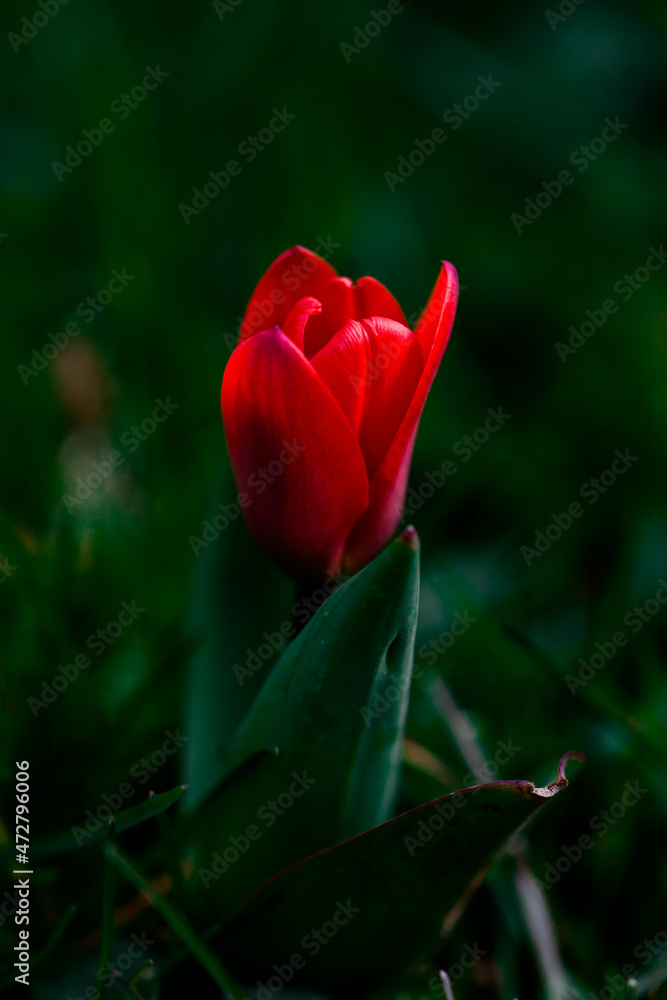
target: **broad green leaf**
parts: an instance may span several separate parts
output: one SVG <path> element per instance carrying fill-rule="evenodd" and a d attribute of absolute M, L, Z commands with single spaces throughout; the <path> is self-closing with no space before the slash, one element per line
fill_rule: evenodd
<path fill-rule="evenodd" d="M 283 965 L 300 954 L 305 964 L 293 978 L 298 985 L 325 988 L 336 996 L 349 996 L 351 982 L 360 996 L 401 972 L 417 957 L 433 958 L 444 918 L 452 922 L 507 840 L 542 806 L 568 783 L 563 770 L 567 755 L 561 761 L 556 779 L 543 789 L 528 781 L 506 781 L 480 785 L 447 795 L 412 810 L 376 828 L 323 851 L 280 872 L 261 885 L 232 917 L 219 938 L 219 952 L 239 981 L 254 982 L 271 974 L 273 964 Z"/>
<path fill-rule="evenodd" d="M 409 693 L 418 598 L 419 541 L 411 528 L 363 571 L 339 588 L 327 601 L 278 661 L 241 727 L 227 760 L 229 772 L 240 767 L 249 759 L 257 760 L 247 774 L 230 783 L 216 808 L 207 808 L 197 836 L 199 877 L 206 887 L 215 887 L 217 912 L 230 912 L 258 882 L 292 862 L 388 819 L 395 800 Z M 256 755 L 270 746 L 278 747 L 278 755 Z"/>
<path fill-rule="evenodd" d="M 284 615 L 283 606 L 288 604 L 290 584 L 263 559 L 261 574 L 258 570 L 256 547 L 239 515 L 225 527 L 228 519 L 220 509 L 220 499 L 227 502 L 227 510 L 233 513 L 234 482 L 227 458 L 221 460 L 212 490 L 212 500 L 206 516 L 190 537 L 195 554 L 187 627 L 193 650 L 189 665 L 184 708 L 184 730 L 190 738 L 184 750 L 182 779 L 189 787 L 188 797 L 183 803 L 183 812 L 191 814 L 225 774 L 225 756 L 237 727 L 259 691 L 272 663 L 272 655 L 262 662 L 257 672 L 246 671 L 243 677 L 238 676 L 263 631 L 273 632 Z M 285 644 L 285 636 L 278 636 L 281 644 Z"/>

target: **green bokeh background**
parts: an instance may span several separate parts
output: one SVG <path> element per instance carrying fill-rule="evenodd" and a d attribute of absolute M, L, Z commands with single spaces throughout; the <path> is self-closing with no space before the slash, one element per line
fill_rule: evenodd
<path fill-rule="evenodd" d="M 454 333 L 422 418 L 410 482 L 415 490 L 449 457 L 458 472 L 411 516 L 424 543 L 419 649 L 466 609 L 479 620 L 436 663 L 492 758 L 499 739 L 522 748 L 499 775 L 548 781 L 562 751 L 578 748 L 589 758 L 569 790 L 532 827 L 530 857 L 539 878 L 635 780 L 648 791 L 548 893 L 566 965 L 594 995 L 628 962 L 647 972 L 634 948 L 666 929 L 667 683 L 664 667 L 667 609 L 662 608 L 634 635 L 623 618 L 655 595 L 667 571 L 664 454 L 667 413 L 667 303 L 663 268 L 624 300 L 615 283 L 637 270 L 665 238 L 665 6 L 587 1 L 557 22 L 535 3 L 409 4 L 357 53 L 341 49 L 383 4 L 244 1 L 220 15 L 210 2 L 188 6 L 72 0 L 17 51 L 4 36 L 0 53 L 6 90 L 0 137 L 4 487 L 0 518 L 2 666 L 2 823 L 10 836 L 14 760 L 31 760 L 34 837 L 67 830 L 124 781 L 135 763 L 161 746 L 166 732 L 213 711 L 223 747 L 263 675 L 239 687 L 230 670 L 263 631 L 279 628 L 292 604 L 291 584 L 269 566 L 238 520 L 207 550 L 214 568 L 195 557 L 189 540 L 235 490 L 225 452 L 218 400 L 221 377 L 246 299 L 265 268 L 288 245 L 335 244 L 329 260 L 342 274 L 380 278 L 412 316 L 424 305 L 444 257 L 458 268 L 462 289 Z M 95 967 L 96 948 L 81 946 L 99 925 L 101 869 L 94 853 L 35 874 L 33 940 L 44 941 L 70 902 L 81 906 L 64 942 L 35 977 L 37 997 L 66 996 L 80 984 L 82 963 Z M 450 945 L 453 962 L 465 941 L 484 941 L 490 956 L 456 988 L 456 998 L 539 995 L 534 958 L 502 929 L 516 918 L 483 888 Z M 27 703 L 132 599 L 145 611 L 57 700 L 34 716 Z M 134 279 L 59 354 L 26 379 L 19 370 L 123 267 Z M 196 705 L 186 693 L 186 675 L 200 637 L 225 649 L 219 687 Z M 571 693 L 564 678 L 621 628 L 632 637 L 585 687 Z M 577 499 L 585 514 L 528 567 L 520 549 Z M 208 206 L 186 223 L 178 208 L 234 157 L 244 168 Z M 51 165 L 107 116 L 116 128 L 60 182 Z M 117 448 L 124 465 L 70 513 L 62 497 Z M 448 138 L 393 192 L 384 176 L 440 126 Z M 568 167 L 575 180 L 519 234 L 511 218 Z M 581 486 L 610 466 L 617 448 L 638 459 L 593 505 L 580 498 Z M 296 117 L 251 163 L 237 148 L 284 107 Z M 110 106 L 157 65 L 169 76 L 122 121 Z M 580 173 L 569 158 L 616 116 L 628 127 Z M 556 348 L 610 297 L 619 309 L 563 361 Z M 455 447 L 498 407 L 512 417 L 466 462 Z M 455 130 L 442 119 L 490 74 L 501 85 Z M 122 438 L 167 397 L 179 408 L 134 450 Z M 172 787 L 193 766 L 186 753 L 173 756 L 135 796 Z M 17 31 L 40 7 L 11 0 L 2 9 L 2 36 Z M 457 752 L 436 734 L 429 748 L 453 767 Z M 152 833 L 143 828 L 129 844 L 150 857 Z M 410 735 L 426 740 L 417 698 Z M 3 960 L 14 943 L 9 919 L 3 926 Z"/>

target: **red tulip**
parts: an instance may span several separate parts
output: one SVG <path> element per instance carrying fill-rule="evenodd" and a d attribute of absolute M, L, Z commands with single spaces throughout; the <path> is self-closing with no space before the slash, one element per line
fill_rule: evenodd
<path fill-rule="evenodd" d="M 248 528 L 261 546 L 284 571 L 302 581 L 322 580 L 329 571 L 353 572 L 363 567 L 386 545 L 398 526 L 406 493 L 410 463 L 418 422 L 453 324 L 458 288 L 456 270 L 444 262 L 428 304 L 412 333 L 396 300 L 382 284 L 368 276 L 355 283 L 339 276 L 320 256 L 297 246 L 281 255 L 262 277 L 246 309 L 238 343 L 225 369 L 221 398 L 228 447 Z"/>

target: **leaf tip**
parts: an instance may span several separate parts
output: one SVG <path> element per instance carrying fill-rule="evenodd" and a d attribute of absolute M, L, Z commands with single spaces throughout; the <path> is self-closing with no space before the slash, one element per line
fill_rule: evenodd
<path fill-rule="evenodd" d="M 420 546 L 420 542 L 418 534 L 414 526 L 409 524 L 399 537 L 398 541 L 402 542 L 405 546 L 416 552 L 419 551 Z"/>
<path fill-rule="evenodd" d="M 576 760 L 583 763 L 586 759 L 585 755 L 581 752 L 576 750 L 572 750 L 565 753 L 560 760 L 556 777 L 551 783 L 543 788 L 535 788 L 535 794 L 545 797 L 550 797 L 568 785 L 568 780 L 565 773 L 566 764 L 571 760 Z"/>

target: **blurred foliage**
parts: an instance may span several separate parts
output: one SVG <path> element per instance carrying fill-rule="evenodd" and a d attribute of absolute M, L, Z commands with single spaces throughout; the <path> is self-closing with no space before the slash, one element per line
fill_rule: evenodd
<path fill-rule="evenodd" d="M 0 521 L 2 665 L 2 839 L 10 835 L 15 760 L 30 759 L 34 838 L 65 832 L 129 781 L 128 806 L 173 787 L 188 770 L 187 747 L 146 768 L 172 731 L 213 712 L 223 747 L 270 668 L 270 659 L 241 687 L 232 672 L 265 629 L 273 633 L 290 616 L 291 588 L 255 548 L 238 519 L 196 558 L 190 540 L 234 493 L 219 416 L 219 385 L 239 316 L 264 267 L 288 245 L 332 243 L 331 263 L 344 275 L 372 274 L 387 284 L 411 316 L 424 305 L 443 256 L 457 265 L 463 288 L 452 340 L 424 413 L 411 474 L 415 491 L 449 458 L 458 470 L 410 515 L 423 539 L 423 572 L 417 660 L 443 676 L 493 761 L 499 739 L 521 747 L 499 775 L 547 781 L 561 752 L 576 747 L 589 758 L 573 786 L 531 829 L 530 861 L 538 879 L 635 780 L 648 790 L 547 893 L 564 959 L 576 979 L 595 994 L 627 963 L 635 964 L 643 994 L 667 952 L 639 947 L 665 930 L 667 787 L 666 609 L 661 606 L 636 633 L 625 617 L 655 595 L 667 567 L 663 464 L 667 402 L 667 307 L 664 269 L 629 294 L 618 290 L 665 238 L 665 5 L 585 1 L 556 23 L 535 3 L 408 4 L 358 53 L 342 52 L 372 15 L 361 1 L 327 6 L 259 0 L 217 6 L 76 2 L 64 5 L 24 44 L 10 41 L 42 7 L 6 0 L 2 11 L 5 95 L 0 143 L 4 482 Z M 82 850 L 33 874 L 33 947 L 64 931 L 34 994 L 65 997 L 95 972 L 103 910 L 104 865 L 98 852 Z M 489 953 L 455 988 L 455 997 L 536 997 L 538 972 L 499 867 L 476 897 L 444 950 L 451 962 L 474 940 Z M 419 681 L 408 732 L 454 773 L 468 770 Z M 185 696 L 188 664 L 201 639 L 226 652 L 217 690 L 195 704 Z M 520 549 L 577 500 L 585 513 L 529 566 Z M 187 224 L 178 208 L 235 157 L 242 172 Z M 440 126 L 448 138 L 393 192 L 384 176 Z M 630 639 L 574 694 L 564 680 L 620 629 Z M 520 234 L 511 219 L 567 168 L 575 178 Z M 116 126 L 60 181 L 52 166 L 106 117 Z M 619 309 L 564 362 L 556 349 L 610 298 Z M 580 173 L 569 158 L 618 116 L 627 128 Z M 612 464 L 617 448 L 638 458 L 592 505 L 579 490 Z M 249 163 L 238 145 L 268 126 L 277 107 L 297 116 Z M 442 118 L 490 75 L 501 84 L 456 130 Z M 35 716 L 28 703 L 82 654 L 91 664 Z M 163 869 L 151 823 L 122 836 L 155 875 Z M 158 65 L 168 76 L 124 117 L 110 108 Z M 435 660 L 421 649 L 467 611 L 478 620 Z M 118 465 L 79 505 L 62 500 L 116 452 Z M 464 443 L 498 406 L 511 417 L 470 455 Z M 122 270 L 133 278 L 90 320 L 85 306 Z M 133 600 L 141 610 L 108 647 L 94 639 Z M 117 934 L 117 948 L 140 926 L 165 938 L 159 919 L 144 909 Z M 163 423 L 150 423 L 157 399 L 178 406 Z M 74 321 L 81 331 L 61 350 L 50 341 Z M 3 958 L 10 956 L 14 929 L 3 909 Z M 133 905 L 134 889 L 118 884 L 119 902 Z M 420 797 L 406 779 L 404 806 Z"/>

